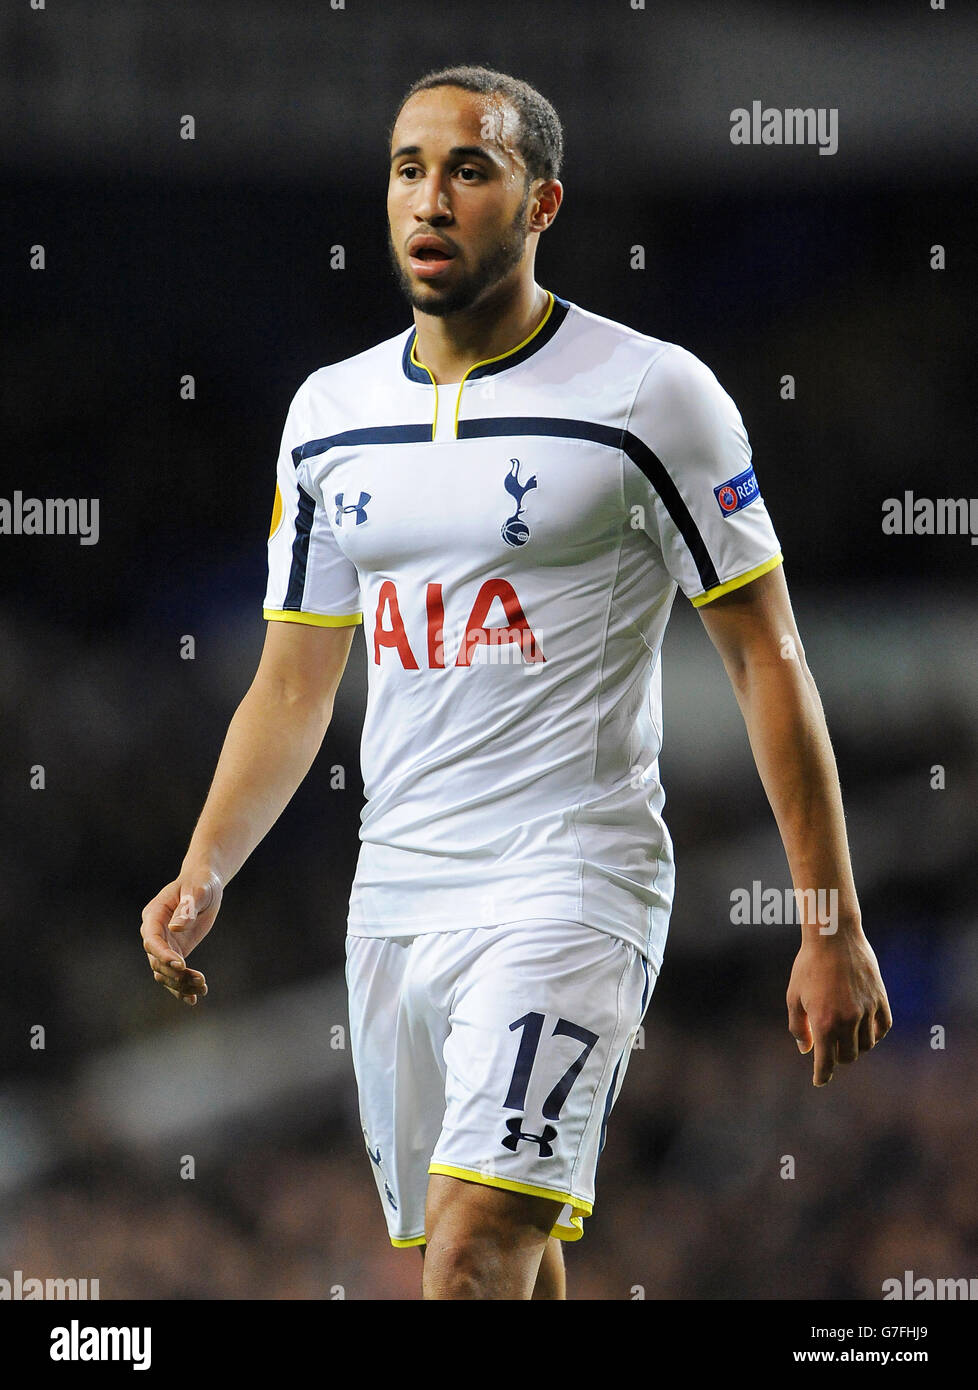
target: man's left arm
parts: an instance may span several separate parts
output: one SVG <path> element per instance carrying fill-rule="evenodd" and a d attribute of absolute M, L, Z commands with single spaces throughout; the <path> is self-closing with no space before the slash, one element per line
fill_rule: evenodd
<path fill-rule="evenodd" d="M 813 1082 L 818 1087 L 830 1081 L 836 1063 L 849 1063 L 876 1045 L 893 1023 L 876 957 L 863 931 L 848 849 L 839 779 L 821 703 L 796 627 L 781 566 L 697 609 L 723 661 L 742 712 L 757 768 L 781 834 L 799 906 L 802 938 L 787 990 L 788 1026 L 802 1053 L 814 1050 Z M 835 908 L 826 921 L 825 902 Z"/>

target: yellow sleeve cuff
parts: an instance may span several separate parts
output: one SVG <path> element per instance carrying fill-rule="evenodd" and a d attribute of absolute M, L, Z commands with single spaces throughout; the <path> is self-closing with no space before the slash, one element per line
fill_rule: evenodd
<path fill-rule="evenodd" d="M 708 590 L 701 595 L 692 598 L 691 602 L 694 607 L 700 607 L 727 593 L 737 589 L 771 571 L 783 562 L 783 555 L 779 552 L 778 554 L 742 575 L 725 583 Z"/>
<path fill-rule="evenodd" d="M 327 627 L 340 627 L 358 624 L 362 623 L 362 613 L 333 615 L 287 610 L 278 610 L 263 608 L 264 619 L 299 623 L 309 625 Z"/>

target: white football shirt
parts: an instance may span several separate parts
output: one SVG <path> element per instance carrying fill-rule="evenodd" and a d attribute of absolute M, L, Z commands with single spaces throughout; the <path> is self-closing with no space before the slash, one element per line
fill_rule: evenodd
<path fill-rule="evenodd" d="M 437 387 L 415 355 L 415 328 L 310 375 L 291 401 L 279 455 L 264 611 L 268 619 L 331 625 L 363 622 L 369 673 L 361 758 L 366 800 L 347 928 L 353 936 L 404 936 L 537 918 L 564 919 L 595 927 L 635 944 L 659 970 L 672 901 L 675 869 L 657 763 L 661 743 L 660 646 L 677 587 L 697 606 L 750 581 L 781 563 L 780 547 L 756 483 L 741 415 L 712 373 L 694 354 L 551 296 L 546 317 L 524 344 L 471 368 L 461 384 Z"/>

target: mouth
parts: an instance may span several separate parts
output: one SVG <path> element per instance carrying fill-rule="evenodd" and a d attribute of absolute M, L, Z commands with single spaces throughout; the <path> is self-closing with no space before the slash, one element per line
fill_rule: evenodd
<path fill-rule="evenodd" d="M 412 241 L 409 252 L 409 264 L 416 275 L 423 279 L 434 279 L 444 274 L 455 257 L 455 252 L 445 244 L 432 237 L 419 237 Z"/>

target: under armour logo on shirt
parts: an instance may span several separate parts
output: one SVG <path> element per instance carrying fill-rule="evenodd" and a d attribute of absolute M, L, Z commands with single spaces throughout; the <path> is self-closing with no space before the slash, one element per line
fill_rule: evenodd
<path fill-rule="evenodd" d="M 367 519 L 365 509 L 366 505 L 371 499 L 371 495 L 362 491 L 356 504 L 343 505 L 344 493 L 335 494 L 336 513 L 335 518 L 335 525 L 342 525 L 343 514 L 356 513 L 356 525 L 359 525 Z"/>

